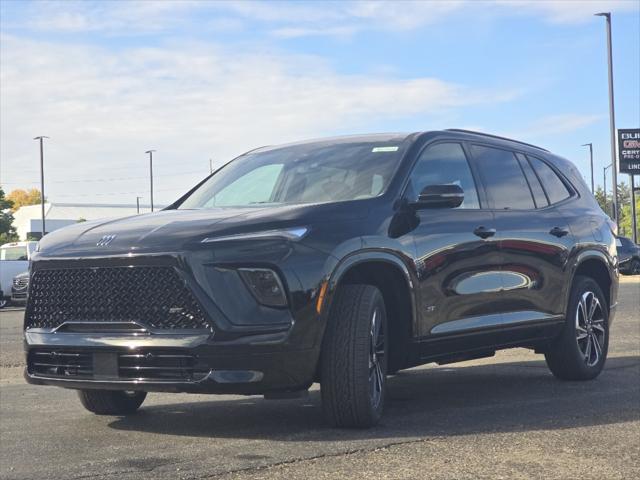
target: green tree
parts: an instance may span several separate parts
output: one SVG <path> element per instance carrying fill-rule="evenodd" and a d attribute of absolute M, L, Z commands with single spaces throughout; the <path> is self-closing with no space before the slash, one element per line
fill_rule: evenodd
<path fill-rule="evenodd" d="M 13 223 L 14 219 L 11 210 L 13 206 L 13 202 L 5 198 L 4 190 L 0 186 L 0 244 L 19 240 Z"/>

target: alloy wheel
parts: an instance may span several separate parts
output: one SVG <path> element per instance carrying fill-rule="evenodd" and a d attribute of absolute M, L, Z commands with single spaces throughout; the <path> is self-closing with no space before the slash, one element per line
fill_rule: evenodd
<path fill-rule="evenodd" d="M 592 367 L 598 363 L 603 355 L 603 347 L 605 344 L 605 335 L 606 335 L 604 314 L 601 303 L 596 295 L 591 291 L 586 291 L 581 297 L 577 307 L 575 319 L 576 340 L 585 363 L 588 367 Z"/>
<path fill-rule="evenodd" d="M 385 374 L 384 369 L 385 340 L 382 322 L 380 318 L 380 313 L 377 308 L 373 313 L 371 322 L 370 337 L 369 375 L 370 398 L 372 407 L 376 409 L 380 403 L 384 386 L 384 378 Z"/>

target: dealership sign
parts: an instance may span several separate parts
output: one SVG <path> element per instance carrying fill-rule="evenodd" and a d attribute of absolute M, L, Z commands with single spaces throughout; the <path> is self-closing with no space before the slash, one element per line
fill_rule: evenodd
<path fill-rule="evenodd" d="M 619 167 L 621 173 L 636 174 L 640 175 L 640 129 L 618 129 L 618 151 Z"/>

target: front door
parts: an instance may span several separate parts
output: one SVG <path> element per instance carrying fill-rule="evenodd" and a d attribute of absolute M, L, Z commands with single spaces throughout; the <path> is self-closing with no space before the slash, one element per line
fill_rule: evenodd
<path fill-rule="evenodd" d="M 465 196 L 462 205 L 457 208 L 433 208 L 417 210 L 418 225 L 412 232 L 416 247 L 419 278 L 418 299 L 418 311 L 423 358 L 433 357 L 461 348 L 465 349 L 477 346 L 480 339 L 472 335 L 467 335 L 489 324 L 500 322 L 500 313 L 495 311 L 495 302 L 500 294 L 502 283 L 498 245 L 495 235 L 494 214 L 489 210 L 481 209 L 482 196 L 461 143 L 441 142 L 428 146 L 421 154 L 411 174 L 405 197 L 410 202 L 415 201 L 419 192 L 428 185 L 456 184 L 462 188 Z M 452 342 L 443 341 L 443 337 L 452 337 Z"/>

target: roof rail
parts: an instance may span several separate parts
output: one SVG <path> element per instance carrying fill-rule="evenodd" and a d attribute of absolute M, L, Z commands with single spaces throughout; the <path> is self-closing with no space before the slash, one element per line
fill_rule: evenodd
<path fill-rule="evenodd" d="M 454 129 L 445 129 L 447 131 L 472 134 L 482 136 L 503 140 L 509 141 L 524 145 L 544 151 L 549 152 L 547 149 L 531 144 L 517 140 L 506 137 L 475 131 L 463 129 L 458 129 L 452 128 Z"/>

